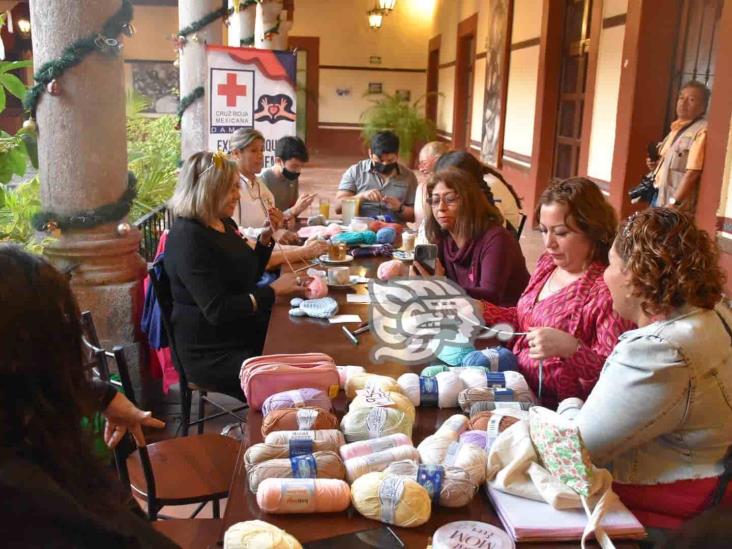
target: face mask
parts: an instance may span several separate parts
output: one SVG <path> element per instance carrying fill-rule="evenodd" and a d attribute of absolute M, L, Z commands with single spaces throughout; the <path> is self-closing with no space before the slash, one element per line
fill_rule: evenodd
<path fill-rule="evenodd" d="M 386 174 L 396 170 L 397 166 L 396 162 L 385 164 L 377 161 L 374 165 L 374 169 L 378 172 L 382 174 Z"/>
<path fill-rule="evenodd" d="M 291 171 L 286 168 L 283 167 L 282 171 L 282 175 L 287 179 L 291 181 L 297 180 L 300 176 L 300 172 L 295 172 Z"/>

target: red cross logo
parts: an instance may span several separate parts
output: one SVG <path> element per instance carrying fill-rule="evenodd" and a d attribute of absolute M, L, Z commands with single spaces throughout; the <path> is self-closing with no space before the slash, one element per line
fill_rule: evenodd
<path fill-rule="evenodd" d="M 234 73 L 227 73 L 225 84 L 219 84 L 217 87 L 217 92 L 219 96 L 226 96 L 226 103 L 227 107 L 235 107 L 237 103 L 237 97 L 240 96 L 244 97 L 247 93 L 247 85 L 237 85 L 237 75 Z"/>

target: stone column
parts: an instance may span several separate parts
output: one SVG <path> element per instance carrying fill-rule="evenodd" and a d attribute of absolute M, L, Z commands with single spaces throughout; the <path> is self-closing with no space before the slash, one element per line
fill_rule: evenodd
<path fill-rule="evenodd" d="M 278 25 L 279 19 L 283 9 L 283 0 L 265 0 L 256 6 L 257 11 L 255 35 L 255 47 L 261 49 L 274 49 L 272 39 L 274 35 L 270 35 L 268 31 L 275 29 L 279 32 Z"/>
<path fill-rule="evenodd" d="M 183 98 L 199 86 L 207 87 L 207 65 L 205 44 L 222 44 L 222 31 L 223 21 L 218 19 L 196 33 L 189 35 L 180 55 L 180 93 Z M 207 91 L 203 97 L 197 100 L 186 109 L 181 122 L 182 158 L 186 159 L 193 153 L 207 149 L 208 105 Z M 179 24 L 182 29 L 221 7 L 221 2 L 216 0 L 179 1 Z"/>
<path fill-rule="evenodd" d="M 92 52 L 58 79 L 59 95 L 43 94 L 37 108 L 38 138 L 42 210 L 64 215 L 70 215 L 117 202 L 126 190 L 128 183 L 126 139 L 125 95 L 122 57 Z M 54 263 L 71 271 L 71 283 L 82 309 L 92 311 L 97 330 L 104 346 L 125 345 L 131 348 L 130 359 L 134 370 L 138 367 L 138 318 L 141 302 L 141 281 L 145 273 L 145 264 L 137 252 L 140 239 L 139 231 L 124 224 L 118 232 L 118 226 L 127 222 L 127 217 L 89 229 L 64 230 L 45 253 Z M 104 0 L 73 0 L 55 1 L 33 0 L 30 5 L 33 27 L 32 38 L 35 69 L 60 56 L 64 48 L 78 39 L 101 30 L 106 20 L 119 9 L 121 3 Z"/>
<path fill-rule="evenodd" d="M 257 11 L 255 2 L 247 3 L 240 0 L 229 0 L 229 5 L 231 9 L 237 1 L 241 4 L 241 8 L 238 14 L 234 14 L 229 18 L 230 22 L 228 33 L 228 45 L 233 47 L 248 46 L 252 46 L 254 42 L 255 27 L 256 15 Z"/>

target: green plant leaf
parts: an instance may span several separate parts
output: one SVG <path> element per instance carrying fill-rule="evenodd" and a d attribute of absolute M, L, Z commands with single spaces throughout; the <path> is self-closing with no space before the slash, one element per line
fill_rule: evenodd
<path fill-rule="evenodd" d="M 38 169 L 38 151 L 37 138 L 35 134 L 26 132 L 19 132 L 20 137 L 25 148 L 25 151 L 30 161 L 32 166 L 36 169 Z"/>
<path fill-rule="evenodd" d="M 15 75 L 5 73 L 7 74 L 0 74 L 0 84 L 12 94 L 19 99 L 22 100 L 25 96 L 27 90 L 23 82 Z"/>
<path fill-rule="evenodd" d="M 0 62 L 0 74 L 9 72 L 10 71 L 23 68 L 32 67 L 33 65 L 33 60 L 22 60 L 20 61 L 8 61 Z"/>
<path fill-rule="evenodd" d="M 12 173 L 20 177 L 25 175 L 27 163 L 27 156 L 24 149 L 24 145 L 21 140 L 21 146 L 9 151 L 8 156 L 9 163 Z"/>
<path fill-rule="evenodd" d="M 5 90 L 1 85 L 0 87 L 0 112 L 1 112 L 5 109 L 6 103 L 6 95 Z"/>

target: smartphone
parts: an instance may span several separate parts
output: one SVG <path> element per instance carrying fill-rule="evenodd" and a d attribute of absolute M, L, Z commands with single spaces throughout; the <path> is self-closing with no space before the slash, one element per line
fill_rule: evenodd
<path fill-rule="evenodd" d="M 431 275 L 435 274 L 437 255 L 438 257 L 438 250 L 436 245 L 432 244 L 420 244 L 415 246 L 414 255 L 414 261 L 419 262 L 424 269 Z"/>
<path fill-rule="evenodd" d="M 386 526 L 382 527 L 334 537 L 313 542 L 303 544 L 304 549 L 328 549 L 336 547 L 347 547 L 350 549 L 365 549 L 369 548 L 388 549 L 401 549 L 406 546 L 393 531 L 392 529 Z"/>

